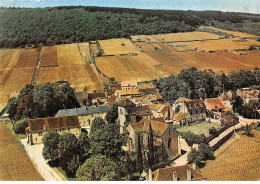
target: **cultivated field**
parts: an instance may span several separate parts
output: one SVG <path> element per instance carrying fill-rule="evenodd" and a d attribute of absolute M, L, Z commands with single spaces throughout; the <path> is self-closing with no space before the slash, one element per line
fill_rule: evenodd
<path fill-rule="evenodd" d="M 241 136 L 235 139 L 227 146 L 219 147 L 223 150 L 219 150 L 215 160 L 207 161 L 205 167 L 201 169 L 202 173 L 207 177 L 207 180 L 214 181 L 255 181 L 260 179 L 260 131 L 252 131 L 256 136 L 252 138 L 249 138 L 245 136 Z"/>
<path fill-rule="evenodd" d="M 32 163 L 30 159 L 24 150 L 21 146 L 17 139 L 14 135 L 12 131 L 9 129 L 5 123 L 0 123 L 0 180 L 7 181 L 42 181 L 44 180 L 35 168 Z"/>
<path fill-rule="evenodd" d="M 54 66 L 58 65 L 57 50 L 57 46 L 49 46 L 51 47 L 46 47 L 42 48 L 42 50 L 41 61 L 40 66 Z"/>

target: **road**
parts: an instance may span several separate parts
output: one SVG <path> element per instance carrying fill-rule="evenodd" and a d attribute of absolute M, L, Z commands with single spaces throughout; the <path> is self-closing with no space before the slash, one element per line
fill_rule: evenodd
<path fill-rule="evenodd" d="M 27 140 L 25 139 L 21 139 L 21 141 L 25 148 L 27 153 L 31 159 L 36 168 L 44 179 L 47 181 L 63 181 L 61 177 L 59 177 L 57 173 L 48 165 L 42 155 L 43 145 L 44 144 L 31 145 L 27 144 Z"/>

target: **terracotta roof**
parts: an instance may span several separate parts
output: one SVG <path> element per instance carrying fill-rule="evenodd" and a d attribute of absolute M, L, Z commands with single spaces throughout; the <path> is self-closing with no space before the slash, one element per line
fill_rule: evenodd
<path fill-rule="evenodd" d="M 122 81 L 121 84 L 122 88 L 124 86 L 137 86 L 137 81 L 135 80 L 131 80 L 127 81 Z"/>
<path fill-rule="evenodd" d="M 145 104 L 146 104 L 150 101 L 146 98 L 145 98 L 142 103 Z"/>
<path fill-rule="evenodd" d="M 76 127 L 80 127 L 80 125 L 77 114 L 72 116 L 66 116 L 56 117 L 44 118 L 30 119 L 29 122 L 29 132 L 40 131 L 44 131 L 44 127 L 46 127 L 46 130 L 51 130 L 63 128 Z"/>
<path fill-rule="evenodd" d="M 148 115 L 152 115 L 152 113 L 150 107 L 147 105 L 143 106 L 138 106 L 136 109 L 136 115 L 139 116 Z"/>
<path fill-rule="evenodd" d="M 121 84 L 109 84 L 109 89 L 117 89 L 121 90 L 122 89 Z"/>
<path fill-rule="evenodd" d="M 183 117 L 184 119 L 187 113 L 182 112 L 178 112 L 174 117 L 174 119 L 172 120 L 177 121 L 179 122 L 183 120 Z"/>
<path fill-rule="evenodd" d="M 205 102 L 207 110 L 214 110 L 216 106 L 217 109 L 223 109 L 227 107 L 225 105 L 220 98 L 208 98 L 210 99 L 205 99 Z"/>
<path fill-rule="evenodd" d="M 106 96 L 105 92 L 101 91 L 99 92 L 89 93 L 88 96 L 90 99 L 102 98 L 106 98 Z"/>
<path fill-rule="evenodd" d="M 152 104 L 151 103 L 150 108 L 156 111 L 161 114 L 166 114 L 164 113 L 168 112 L 168 108 L 172 108 L 171 107 L 169 103 L 165 103 L 163 104 Z"/>
<path fill-rule="evenodd" d="M 192 100 L 182 97 L 181 97 L 175 101 L 174 104 L 177 104 L 181 102 L 188 102 L 192 101 Z"/>
<path fill-rule="evenodd" d="M 119 102 L 118 105 L 122 107 L 129 106 L 135 106 L 136 104 L 129 99 L 127 98 L 125 99 L 124 100 Z"/>
<path fill-rule="evenodd" d="M 250 91 L 237 91 L 237 95 L 241 97 L 242 98 L 258 98 L 259 92 L 259 90 L 254 90 Z"/>
<path fill-rule="evenodd" d="M 230 91 L 226 92 L 225 92 L 220 95 L 221 100 L 231 100 L 232 98 L 232 92 Z"/>
<path fill-rule="evenodd" d="M 145 132 L 149 132 L 149 125 L 152 124 L 152 128 L 154 132 L 155 132 L 157 136 L 161 136 L 166 130 L 169 126 L 168 124 L 160 122 L 161 121 L 150 120 L 152 119 L 147 119 L 143 118 L 139 123 L 131 123 L 128 125 L 132 126 L 135 131 L 142 130 L 147 131 Z"/>
<path fill-rule="evenodd" d="M 120 91 L 119 89 L 120 95 L 136 95 L 140 94 L 140 93 L 138 89 L 121 89 Z"/>
<path fill-rule="evenodd" d="M 120 100 L 116 97 L 118 96 L 113 95 L 112 94 L 108 100 L 108 103 L 109 107 L 113 107 L 112 106 L 114 103 L 119 101 Z"/>
<path fill-rule="evenodd" d="M 166 123 L 164 118 L 162 117 L 156 117 L 158 118 L 154 118 L 151 120 L 158 121 L 164 123 Z"/>
<path fill-rule="evenodd" d="M 173 181 L 173 173 L 175 172 L 177 176 L 177 181 L 187 181 L 187 170 L 190 170 L 191 172 L 191 180 L 195 181 L 194 180 L 204 179 L 207 177 L 203 176 L 203 175 L 199 169 L 193 169 L 190 165 L 186 164 L 187 165 L 169 167 L 165 168 L 160 168 L 153 172 L 153 181 Z M 147 180 L 149 180 L 149 176 L 147 176 Z"/>
<path fill-rule="evenodd" d="M 142 97 L 134 97 L 133 99 L 136 101 L 142 101 Z"/>
<path fill-rule="evenodd" d="M 204 102 L 202 100 L 198 99 L 197 100 L 193 100 L 184 102 L 187 108 L 188 109 L 189 109 L 204 108 L 205 106 Z"/>

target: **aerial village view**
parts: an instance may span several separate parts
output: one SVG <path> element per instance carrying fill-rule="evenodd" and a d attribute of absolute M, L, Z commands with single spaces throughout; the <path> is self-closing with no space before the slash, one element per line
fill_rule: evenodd
<path fill-rule="evenodd" d="M 0 181 L 232 181 L 260 181 L 260 175 L 260 0 L 235 1 L 231 0 L 192 1 L 186 0 L 138 0 L 101 0 L 97 1 L 71 0 L 1 0 L 0 5 Z"/>

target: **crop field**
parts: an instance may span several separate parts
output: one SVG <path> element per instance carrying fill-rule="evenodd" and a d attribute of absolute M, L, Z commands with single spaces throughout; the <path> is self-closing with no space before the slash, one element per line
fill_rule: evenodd
<path fill-rule="evenodd" d="M 36 48 L 38 49 L 21 49 L 20 51 L 20 55 L 15 67 L 17 68 L 34 67 L 36 68 L 37 66 L 38 61 L 40 52 L 40 48 Z"/>
<path fill-rule="evenodd" d="M 57 46 L 58 64 L 60 66 L 67 66 L 77 64 L 82 64 L 84 63 L 81 55 L 80 54 L 79 49 L 77 45 L 78 44 L 68 44 L 64 45 L 59 45 Z"/>
<path fill-rule="evenodd" d="M 42 48 L 42 50 L 41 61 L 40 66 L 53 66 L 58 65 L 57 50 L 57 46 L 49 46 L 51 47 L 46 47 Z"/>
<path fill-rule="evenodd" d="M 140 53 L 139 49 L 128 39 L 110 39 L 108 40 L 100 40 L 99 43 L 101 47 L 104 51 L 103 55 L 116 55 L 132 53 Z"/>
<path fill-rule="evenodd" d="M 0 176 L 0 180 L 7 181 L 44 181 L 44 180 L 33 165 L 30 159 L 19 143 L 17 139 L 5 123 L 0 123 Z"/>
<path fill-rule="evenodd" d="M 87 43 L 80 43 L 78 44 L 80 52 L 85 62 L 86 61 L 90 61 L 91 59 L 90 49 L 90 45 L 89 42 L 85 42 Z"/>
<path fill-rule="evenodd" d="M 256 181 L 260 179 L 260 132 L 255 130 L 251 132 L 257 136 L 250 138 L 243 136 L 238 137 L 234 138 L 233 142 L 224 148 L 220 147 L 219 153 L 215 155 L 217 159 L 213 160 L 207 161 L 205 167 L 201 169 L 202 173 L 206 176 L 208 181 Z"/>
<path fill-rule="evenodd" d="M 20 49 L 3 49 L 5 50 L 0 50 L 0 69 L 11 69 L 15 68 L 16 64 L 19 59 Z"/>
<path fill-rule="evenodd" d="M 210 68 L 214 70 L 215 72 L 219 72 L 223 71 L 223 72 L 227 73 L 233 70 L 233 71 L 237 71 L 241 69 L 248 69 L 256 67 L 260 67 L 259 57 L 260 53 L 259 51 L 248 51 L 248 55 L 238 55 L 234 53 L 228 52 L 221 52 L 211 53 L 192 51 L 190 52 L 172 52 L 172 55 L 179 59 L 180 60 L 185 64 L 191 67 L 191 66 L 195 66 L 196 67 L 200 70 L 202 70 Z M 239 58 L 241 59 L 236 59 Z"/>
<path fill-rule="evenodd" d="M 217 28 L 210 26 L 206 26 L 208 27 L 204 27 L 207 28 L 212 29 L 217 31 L 222 32 L 229 34 L 231 34 L 235 36 L 237 36 L 243 38 L 258 37 L 255 35 L 246 33 L 235 31 L 231 31 L 218 28 Z"/>

